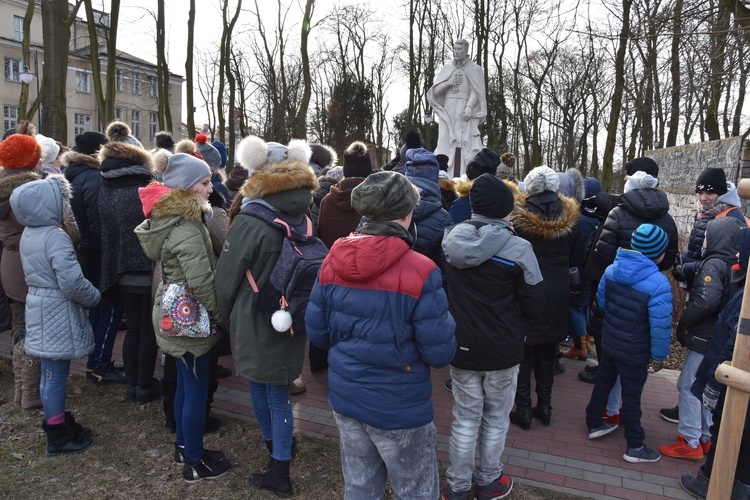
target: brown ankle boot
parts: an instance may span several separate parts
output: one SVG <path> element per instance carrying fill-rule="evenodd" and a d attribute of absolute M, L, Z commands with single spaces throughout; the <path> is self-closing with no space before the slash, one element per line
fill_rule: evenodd
<path fill-rule="evenodd" d="M 40 359 L 29 355 L 23 352 L 22 357 L 22 372 L 21 376 L 22 382 L 22 398 L 21 405 L 24 410 L 34 410 L 43 408 L 40 396 L 40 378 L 41 374 L 40 365 Z"/>
<path fill-rule="evenodd" d="M 23 344 L 19 343 L 14 345 L 12 351 L 12 363 L 14 375 L 14 383 L 15 387 L 14 396 L 14 405 L 21 408 L 22 400 L 22 373 L 23 363 L 22 354 Z"/>
<path fill-rule="evenodd" d="M 567 359 L 577 359 L 580 361 L 586 361 L 588 355 L 588 351 L 587 344 L 588 343 L 584 344 L 586 336 L 582 337 L 573 337 L 573 347 L 562 354 L 563 357 Z"/>

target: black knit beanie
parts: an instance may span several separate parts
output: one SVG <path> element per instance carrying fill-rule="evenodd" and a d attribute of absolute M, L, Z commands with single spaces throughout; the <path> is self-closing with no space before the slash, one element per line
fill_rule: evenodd
<path fill-rule="evenodd" d="M 492 174 L 486 173 L 476 178 L 473 182 L 469 195 L 472 212 L 476 214 L 492 218 L 501 219 L 510 214 L 514 206 L 514 197 L 512 192 L 508 186 L 501 180 Z"/>
<path fill-rule="evenodd" d="M 483 148 L 467 165 L 466 172 L 467 177 L 471 180 L 478 178 L 481 175 L 485 173 L 495 174 L 497 166 L 500 164 L 500 158 L 495 152 L 487 148 Z"/>
<path fill-rule="evenodd" d="M 695 192 L 702 191 L 722 195 L 727 192 L 727 184 L 725 172 L 720 168 L 711 167 L 704 170 L 699 176 L 696 183 Z"/>
<path fill-rule="evenodd" d="M 637 171 L 642 171 L 650 175 L 655 178 L 658 178 L 659 167 L 653 159 L 646 157 L 639 157 L 632 160 L 626 164 L 625 169 L 627 175 L 632 176 Z"/>

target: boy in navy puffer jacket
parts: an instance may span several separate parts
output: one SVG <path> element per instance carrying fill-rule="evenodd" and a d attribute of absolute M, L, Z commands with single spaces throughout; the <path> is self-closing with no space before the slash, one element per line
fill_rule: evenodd
<path fill-rule="evenodd" d="M 597 302 L 605 314 L 602 332 L 603 351 L 601 356 L 595 386 L 586 410 L 586 422 L 589 429 L 589 439 L 599 438 L 613 431 L 619 426 L 604 422 L 603 417 L 609 393 L 619 374 L 622 388 L 623 410 L 621 416 L 628 448 L 622 459 L 632 463 L 655 462 L 660 459 L 660 454 L 644 445 L 645 433 L 640 423 L 641 407 L 640 397 L 647 378 L 649 361 L 654 372 L 660 370 L 669 350 L 671 337 L 672 303 L 671 287 L 666 277 L 660 273 L 657 266 L 663 259 L 670 239 L 660 227 L 650 224 L 641 224 L 631 236 L 631 249 L 618 248 L 614 263 L 606 269 L 598 287 Z"/>

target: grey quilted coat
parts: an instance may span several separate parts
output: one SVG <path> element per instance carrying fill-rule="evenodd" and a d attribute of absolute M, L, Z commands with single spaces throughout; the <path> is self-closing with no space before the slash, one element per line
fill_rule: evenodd
<path fill-rule="evenodd" d="M 71 192 L 70 185 L 64 177 L 55 175 L 48 178 L 27 183 L 15 189 L 10 198 L 11 207 L 19 223 L 25 226 L 20 243 L 20 254 L 26 282 L 29 288 L 26 304 L 26 332 L 25 349 L 28 354 L 42 358 L 57 359 L 77 359 L 92 353 L 94 346 L 93 334 L 86 309 L 96 306 L 100 300 L 100 293 L 84 276 L 77 260 L 74 247 L 70 238 L 61 227 L 63 215 L 68 209 Z"/>

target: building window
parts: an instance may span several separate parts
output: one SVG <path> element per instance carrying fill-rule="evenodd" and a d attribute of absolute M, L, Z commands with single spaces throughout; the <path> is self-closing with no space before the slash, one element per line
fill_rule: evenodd
<path fill-rule="evenodd" d="M 76 71 L 76 91 L 80 93 L 90 93 L 89 74 L 84 71 Z"/>
<path fill-rule="evenodd" d="M 150 95 L 151 97 L 158 98 L 158 82 L 156 77 L 150 76 L 148 77 L 149 83 L 149 89 Z"/>
<path fill-rule="evenodd" d="M 7 81 L 20 82 L 19 74 L 22 67 L 22 65 L 20 60 L 13 59 L 6 57 L 4 61 L 5 71 L 5 80 Z"/>
<path fill-rule="evenodd" d="M 19 114 L 19 107 L 11 105 L 4 105 L 4 130 L 15 129 Z"/>
<path fill-rule="evenodd" d="M 114 119 L 118 121 L 124 121 L 124 117 L 123 108 L 117 107 L 115 109 L 114 115 Z"/>
<path fill-rule="evenodd" d="M 123 75 L 121 70 L 120 69 L 116 69 L 116 79 L 115 83 L 116 91 L 121 92 L 123 91 Z"/>
<path fill-rule="evenodd" d="M 139 139 L 141 134 L 140 133 L 140 111 L 134 110 L 131 113 L 131 131 L 134 137 Z"/>
<path fill-rule="evenodd" d="M 151 140 L 154 140 L 156 134 L 158 129 L 158 114 L 155 112 L 149 112 L 149 136 Z"/>
<path fill-rule="evenodd" d="M 83 133 L 91 130 L 91 115 L 87 114 L 75 113 L 74 118 L 74 133 L 76 136 Z"/>
<path fill-rule="evenodd" d="M 136 72 L 133 72 L 132 77 L 132 93 L 135 95 L 140 95 L 141 93 L 141 87 L 142 83 L 140 78 L 140 74 Z"/>
<path fill-rule="evenodd" d="M 23 24 L 24 18 L 20 16 L 15 16 L 14 14 L 13 19 L 14 28 L 13 39 L 16 41 L 23 41 Z"/>

